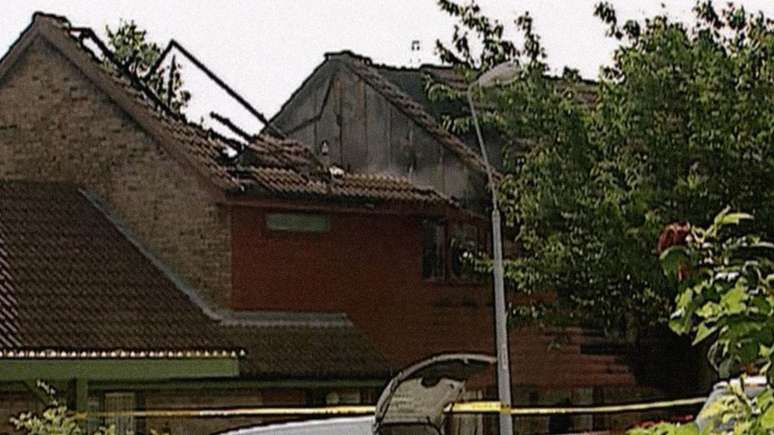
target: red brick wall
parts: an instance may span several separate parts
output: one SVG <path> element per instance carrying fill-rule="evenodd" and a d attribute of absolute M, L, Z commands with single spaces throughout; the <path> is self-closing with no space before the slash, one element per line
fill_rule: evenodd
<path fill-rule="evenodd" d="M 200 180 L 181 167 L 166 151 L 52 46 L 38 38 L 0 82 L 0 178 L 73 182 L 98 195 L 141 241 L 144 246 L 211 300 L 225 303 L 230 289 L 229 233 L 227 211 L 209 202 Z"/>
<path fill-rule="evenodd" d="M 233 290 L 233 308 L 240 310 L 272 310 L 345 312 L 391 362 L 400 367 L 440 352 L 480 352 L 494 354 L 491 283 L 461 285 L 445 282 L 430 282 L 423 280 L 421 271 L 422 243 L 421 217 L 344 213 L 330 213 L 330 230 L 322 233 L 282 232 L 269 230 L 265 225 L 267 209 L 234 206 L 232 210 Z M 613 356 L 584 355 L 580 347 L 589 340 L 578 327 L 568 332 L 557 349 L 551 349 L 553 337 L 535 328 L 509 330 L 513 385 L 565 388 L 595 385 L 631 385 L 635 381 L 627 367 Z M 476 388 L 491 384 L 495 378 L 493 370 L 470 385 Z"/>
<path fill-rule="evenodd" d="M 485 286 L 453 285 L 423 281 L 421 270 L 421 236 L 420 219 L 415 217 L 380 215 L 330 214 L 330 231 L 325 233 L 287 233 L 268 230 L 265 226 L 265 211 L 257 208 L 235 207 L 232 212 L 233 282 L 233 308 L 238 309 L 270 309 L 296 311 L 344 311 L 375 343 L 391 360 L 401 365 L 407 364 L 427 355 L 444 351 L 490 350 L 491 332 L 489 293 Z"/>

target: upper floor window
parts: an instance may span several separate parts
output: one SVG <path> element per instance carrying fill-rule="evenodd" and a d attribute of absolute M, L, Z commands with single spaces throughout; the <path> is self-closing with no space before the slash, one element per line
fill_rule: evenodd
<path fill-rule="evenodd" d="M 461 282 L 478 282 L 482 277 L 476 269 L 476 261 L 486 249 L 486 232 L 474 224 L 455 222 L 449 223 L 436 219 L 427 219 L 422 222 L 423 237 L 422 272 L 423 279 L 430 280 L 451 280 Z"/>
<path fill-rule="evenodd" d="M 422 265 L 422 275 L 424 279 L 441 279 L 445 278 L 445 266 L 446 228 L 445 223 L 439 220 L 427 219 L 422 222 L 423 240 Z"/>
<path fill-rule="evenodd" d="M 485 241 L 482 240 L 481 232 L 477 226 L 470 224 L 457 224 L 452 227 L 449 243 L 450 258 L 449 259 L 451 274 L 453 278 L 465 281 L 475 281 L 481 278 L 476 269 L 476 261 L 483 253 Z"/>
<path fill-rule="evenodd" d="M 268 213 L 266 216 L 266 225 L 269 230 L 277 231 L 298 232 L 311 232 L 315 233 L 328 232 L 330 229 L 330 219 L 328 215 L 296 213 Z"/>

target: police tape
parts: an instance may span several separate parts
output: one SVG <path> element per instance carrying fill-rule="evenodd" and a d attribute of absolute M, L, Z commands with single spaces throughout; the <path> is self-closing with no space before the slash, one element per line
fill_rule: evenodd
<path fill-rule="evenodd" d="M 502 413 L 521 416 L 536 416 L 566 414 L 604 414 L 630 412 L 700 405 L 706 401 L 706 396 L 693 398 L 614 405 L 579 406 L 561 407 L 509 407 L 503 406 L 497 401 L 486 401 L 454 403 L 447 408 L 447 412 L 463 414 L 479 414 Z"/>
<path fill-rule="evenodd" d="M 142 418 L 219 418 L 242 417 L 284 417 L 339 416 L 369 415 L 375 413 L 375 407 L 367 405 L 353 405 L 349 406 L 301 407 L 271 407 L 187 410 L 183 409 L 128 411 L 102 412 L 79 412 L 74 414 L 76 419 L 129 417 Z M 444 412 L 454 414 L 508 414 L 516 416 L 541 416 L 563 414 L 605 414 L 652 410 L 699 405 L 706 401 L 705 397 L 614 405 L 555 407 L 507 407 L 496 401 L 479 401 L 455 403 L 448 406 Z"/>

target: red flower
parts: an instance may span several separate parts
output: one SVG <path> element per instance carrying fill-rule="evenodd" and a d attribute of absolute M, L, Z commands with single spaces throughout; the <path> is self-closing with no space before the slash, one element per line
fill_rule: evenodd
<path fill-rule="evenodd" d="M 675 246 L 685 245 L 686 241 L 691 229 L 691 225 L 686 222 L 680 222 L 667 225 L 661 233 L 658 240 L 657 251 L 660 254 L 670 247 Z"/>
<path fill-rule="evenodd" d="M 686 245 L 688 236 L 691 230 L 691 225 L 686 222 L 678 222 L 667 225 L 661 233 L 658 240 L 657 251 L 659 255 L 672 246 L 681 246 Z M 677 275 L 678 281 L 682 281 L 688 274 L 690 269 L 688 264 L 680 264 L 678 268 Z"/>

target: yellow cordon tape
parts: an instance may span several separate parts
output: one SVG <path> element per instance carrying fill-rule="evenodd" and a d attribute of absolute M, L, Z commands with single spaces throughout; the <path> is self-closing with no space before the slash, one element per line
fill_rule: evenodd
<path fill-rule="evenodd" d="M 454 413 L 471 414 L 510 413 L 511 415 L 528 416 L 565 414 L 593 414 L 614 413 L 638 411 L 697 405 L 703 404 L 706 400 L 706 396 L 694 398 L 617 405 L 558 407 L 538 407 L 508 408 L 495 401 L 489 402 L 485 401 L 456 403 L 447 408 L 447 412 Z"/>
<path fill-rule="evenodd" d="M 148 410 L 142 411 L 75 413 L 75 419 L 122 417 L 153 418 L 217 418 L 259 416 L 322 416 L 365 415 L 372 414 L 376 411 L 374 406 L 355 406 L 301 407 L 283 407 L 213 409 L 191 410 Z M 533 416 L 563 414 L 596 414 L 615 413 L 650 410 L 697 405 L 703 404 L 706 400 L 706 396 L 684 399 L 615 405 L 562 407 L 533 407 L 515 408 L 503 406 L 498 401 L 480 401 L 455 403 L 446 408 L 446 412 L 456 414 L 509 414 L 519 416 Z"/>

